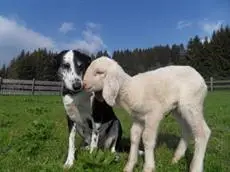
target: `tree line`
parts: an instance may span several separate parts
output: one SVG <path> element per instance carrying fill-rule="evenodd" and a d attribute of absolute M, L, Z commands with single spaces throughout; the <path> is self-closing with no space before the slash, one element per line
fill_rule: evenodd
<path fill-rule="evenodd" d="M 134 75 L 138 73 L 168 65 L 189 65 L 193 67 L 204 76 L 203 77 L 207 79 L 212 76 L 216 78 L 230 78 L 230 27 L 228 26 L 223 26 L 218 30 L 213 32 L 211 38 L 206 38 L 203 40 L 197 35 L 190 39 L 186 45 L 182 44 L 164 45 L 160 45 L 148 48 L 138 48 L 131 50 L 127 49 L 123 50 L 117 50 L 113 52 L 112 57 L 114 59 L 123 67 L 125 71 L 131 75 Z M 9 65 L 3 65 L 0 70 L 0 76 L 4 78 L 19 79 L 26 79 L 30 80 L 34 78 L 38 80 L 48 80 L 53 81 L 58 80 L 57 71 L 57 67 L 53 57 L 58 54 L 56 52 L 52 52 L 45 49 L 39 49 L 32 52 L 21 51 L 21 53 L 10 61 Z M 92 58 L 96 58 L 104 55 L 108 55 L 107 51 L 99 51 L 94 57 L 92 54 Z"/>

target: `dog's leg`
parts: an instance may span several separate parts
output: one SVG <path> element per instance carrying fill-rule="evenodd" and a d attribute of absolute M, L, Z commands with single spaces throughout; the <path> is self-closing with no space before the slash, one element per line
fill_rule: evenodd
<path fill-rule="evenodd" d="M 118 137 L 114 138 L 111 148 L 111 153 L 115 155 L 115 161 L 119 161 L 120 157 L 117 151 Z"/>
<path fill-rule="evenodd" d="M 114 137 L 114 141 L 113 139 L 111 146 L 111 151 L 112 153 L 116 153 L 118 148 L 118 146 L 120 142 L 122 134 L 122 131 L 120 123 L 117 119 L 116 121 L 114 121 L 112 125 L 114 126 L 110 129 L 112 129 L 109 134 L 110 136 Z"/>
<path fill-rule="evenodd" d="M 111 150 L 112 153 L 116 153 L 116 141 L 114 141 L 114 145 L 113 143 Z"/>
<path fill-rule="evenodd" d="M 72 167 L 75 157 L 75 143 L 76 127 L 76 123 L 75 123 L 68 118 L 69 134 L 69 140 L 68 155 L 66 161 L 64 165 L 64 168 L 68 168 Z"/>
<path fill-rule="evenodd" d="M 92 153 L 94 149 L 98 147 L 99 135 L 99 129 L 101 125 L 101 123 L 94 123 L 93 126 L 92 136 L 91 140 L 90 149 L 90 153 Z"/>

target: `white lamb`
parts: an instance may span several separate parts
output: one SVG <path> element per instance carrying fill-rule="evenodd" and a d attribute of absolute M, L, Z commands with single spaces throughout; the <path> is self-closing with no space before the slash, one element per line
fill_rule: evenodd
<path fill-rule="evenodd" d="M 175 152 L 172 163 L 178 162 L 184 155 L 187 148 L 190 134 L 194 135 L 195 145 L 194 155 L 190 167 L 190 172 L 203 172 L 203 163 L 207 145 L 211 132 L 203 116 L 203 103 L 207 93 L 207 87 L 203 78 L 195 69 L 189 66 L 170 66 L 159 68 L 159 69 L 138 74 L 132 77 L 127 74 L 117 62 L 107 57 L 100 57 L 92 62 L 85 74 L 83 83 L 84 81 L 85 90 L 90 92 L 102 90 L 102 96 L 110 106 L 119 105 L 132 115 L 133 123 L 131 129 L 131 146 L 128 161 L 124 169 L 125 172 L 132 172 L 137 161 L 139 144 L 141 136 L 144 145 L 145 157 L 145 161 L 143 169 L 144 172 L 150 172 L 155 171 L 154 150 L 159 123 L 166 113 L 173 112 L 172 114 L 182 127 L 182 137 Z"/>

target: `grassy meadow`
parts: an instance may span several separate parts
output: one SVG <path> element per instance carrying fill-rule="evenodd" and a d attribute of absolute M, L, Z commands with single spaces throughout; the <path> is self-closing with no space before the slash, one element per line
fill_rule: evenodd
<path fill-rule="evenodd" d="M 57 96 L 0 96 L 0 172 L 58 172 L 64 171 L 62 167 L 66 157 L 68 139 L 66 119 L 64 113 L 64 109 L 61 101 L 61 97 Z M 205 159 L 205 172 L 230 172 L 230 91 L 216 91 L 209 93 L 205 103 L 205 118 L 212 131 L 212 134 L 208 146 Z M 193 149 L 192 140 L 185 157 L 181 159 L 178 164 L 172 165 L 171 160 L 180 136 L 180 129 L 176 122 L 172 117 L 168 116 L 161 123 L 159 132 L 157 145 L 155 151 L 157 172 L 183 172 L 188 171 L 188 166 L 192 157 Z M 128 155 L 127 151 L 121 152 L 119 161 L 114 161 L 114 155 L 107 151 L 103 151 L 99 150 L 90 155 L 88 151 L 77 149 L 76 156 L 76 160 L 73 168 L 67 171 L 86 172 L 118 172 L 122 170 L 127 160 Z M 114 109 L 117 115 L 121 121 L 123 129 L 123 134 L 122 145 L 127 148 L 129 145 L 130 116 L 121 109 Z M 141 171 L 143 163 L 143 157 L 139 157 L 138 163 L 135 169 L 136 172 Z M 75 146 L 78 147 L 80 141 L 79 137 Z"/>

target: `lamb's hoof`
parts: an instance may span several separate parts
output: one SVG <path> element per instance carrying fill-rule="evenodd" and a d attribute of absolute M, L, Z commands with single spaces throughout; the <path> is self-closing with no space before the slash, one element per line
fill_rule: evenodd
<path fill-rule="evenodd" d="M 133 172 L 133 168 L 132 168 L 128 165 L 127 164 L 123 170 L 123 172 Z"/>
<path fill-rule="evenodd" d="M 124 167 L 123 172 L 133 172 L 133 171 L 126 168 L 125 169 Z"/>
<path fill-rule="evenodd" d="M 143 169 L 143 172 L 154 172 L 155 171 L 154 168 L 148 167 L 147 167 Z"/>
<path fill-rule="evenodd" d="M 171 160 L 171 164 L 175 164 L 178 163 L 179 160 L 178 157 L 173 157 L 172 162 Z"/>

